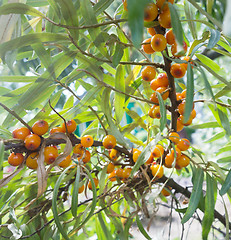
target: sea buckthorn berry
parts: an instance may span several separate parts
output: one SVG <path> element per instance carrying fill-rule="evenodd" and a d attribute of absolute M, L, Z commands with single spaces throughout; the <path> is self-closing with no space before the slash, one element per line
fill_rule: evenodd
<path fill-rule="evenodd" d="M 183 41 L 183 48 L 182 50 L 178 52 L 178 48 L 177 43 L 174 43 L 171 48 L 171 52 L 173 56 L 177 57 L 181 57 L 185 55 L 187 51 L 187 45 L 185 41 Z M 184 67 L 186 66 L 184 65 L 183 65 Z M 183 62 L 182 64 L 184 64 Z M 186 69 L 187 71 L 187 68 Z"/>
<path fill-rule="evenodd" d="M 85 157 L 83 154 L 83 156 L 78 158 L 78 159 L 83 161 L 84 163 L 88 163 L 90 161 L 91 157 L 91 153 L 87 150 L 85 152 Z"/>
<path fill-rule="evenodd" d="M 66 126 L 65 128 L 65 123 L 62 124 L 62 129 L 65 133 L 66 132 L 66 128 L 67 126 L 67 132 L 70 133 L 74 132 L 75 131 L 77 126 L 76 122 L 72 119 L 73 120 L 70 120 L 66 122 Z"/>
<path fill-rule="evenodd" d="M 149 39 L 144 40 L 142 46 L 143 51 L 147 54 L 151 54 L 155 52 L 152 47 L 151 44 L 151 38 L 147 38 Z"/>
<path fill-rule="evenodd" d="M 169 9 L 168 6 L 168 2 L 172 3 L 173 5 L 174 1 L 175 0 L 167 0 L 169 1 L 165 0 L 157 0 L 156 3 L 157 7 L 161 10 L 163 10 L 161 11 Z"/>
<path fill-rule="evenodd" d="M 84 147 L 80 144 L 78 144 L 74 146 L 73 151 L 74 154 L 76 154 L 78 155 L 76 156 L 81 158 L 82 157 L 84 152 Z"/>
<path fill-rule="evenodd" d="M 171 132 L 169 135 L 169 140 L 170 140 L 175 144 L 176 144 L 180 141 L 180 137 L 178 133 L 174 132 Z"/>
<path fill-rule="evenodd" d="M 150 81 L 154 79 L 156 75 L 156 71 L 154 67 L 150 66 L 146 66 L 141 72 L 141 78 L 144 80 L 149 82 Z"/>
<path fill-rule="evenodd" d="M 25 140 L 26 136 L 30 135 L 31 133 L 29 129 L 25 127 L 21 127 L 16 129 L 12 132 L 12 137 L 18 139 Z"/>
<path fill-rule="evenodd" d="M 186 123 L 183 115 L 180 115 L 179 120 L 181 123 L 182 124 L 185 126 L 188 126 L 192 124 L 192 123 L 193 117 L 192 119 L 191 115 Z"/>
<path fill-rule="evenodd" d="M 157 81 L 160 87 L 168 87 L 169 84 L 167 74 L 165 73 L 160 73 L 157 77 Z"/>
<path fill-rule="evenodd" d="M 181 100 L 182 98 L 182 97 L 181 93 L 177 92 L 179 93 L 176 93 L 176 97 L 177 101 Z"/>
<path fill-rule="evenodd" d="M 190 57 L 188 56 L 186 56 L 181 59 L 188 62 L 189 62 Z M 187 70 L 188 64 L 189 63 L 182 63 L 186 70 Z M 190 61 L 190 63 L 193 69 L 193 61 Z"/>
<path fill-rule="evenodd" d="M 156 5 L 157 4 L 152 3 L 148 3 L 144 10 L 144 21 L 150 22 L 154 20 L 155 20 L 156 16 L 157 18 L 158 13 L 158 9 Z"/>
<path fill-rule="evenodd" d="M 79 194 L 83 192 L 85 187 L 84 188 L 84 183 L 83 185 L 79 187 L 78 192 Z"/>
<path fill-rule="evenodd" d="M 170 196 L 171 194 L 171 188 L 169 187 L 165 187 L 161 190 L 161 194 L 166 197 Z"/>
<path fill-rule="evenodd" d="M 116 170 L 114 170 L 114 171 L 110 173 L 108 177 L 111 182 L 113 182 L 117 180 L 116 175 Z"/>
<path fill-rule="evenodd" d="M 186 98 L 186 94 L 187 90 L 185 88 L 181 93 L 182 99 L 185 99 Z"/>
<path fill-rule="evenodd" d="M 147 161 L 146 160 L 145 164 L 151 164 L 154 160 L 154 158 L 152 154 L 151 154 Z"/>
<path fill-rule="evenodd" d="M 169 10 L 165 10 L 159 14 L 158 21 L 160 25 L 164 28 L 170 28 L 172 27 L 171 22 L 171 17 L 170 12 Z"/>
<path fill-rule="evenodd" d="M 116 166 L 112 163 L 109 163 L 107 166 L 107 174 L 108 174 L 114 171 L 115 167 Z"/>
<path fill-rule="evenodd" d="M 158 34 L 154 35 L 151 39 L 151 47 L 152 47 L 154 51 L 159 52 L 163 51 L 166 48 L 167 44 L 166 38 L 162 35 L 161 34 Z"/>
<path fill-rule="evenodd" d="M 151 101 L 156 104 L 159 104 L 159 101 L 157 96 L 155 92 L 150 96 L 150 101 Z"/>
<path fill-rule="evenodd" d="M 41 138 L 36 134 L 31 134 L 27 136 L 24 141 L 25 147 L 29 150 L 33 151 L 37 149 L 40 146 L 41 142 Z"/>
<path fill-rule="evenodd" d="M 30 154 L 26 159 L 26 164 L 28 168 L 33 169 L 37 169 L 38 165 L 37 160 L 39 156 L 39 153 L 38 152 L 34 152 Z"/>
<path fill-rule="evenodd" d="M 82 137 L 81 140 L 81 145 L 86 148 L 89 147 L 91 147 L 92 146 L 94 142 L 93 137 L 89 135 L 86 135 Z"/>
<path fill-rule="evenodd" d="M 157 104 L 157 106 L 155 105 L 151 107 L 149 111 L 149 115 L 151 118 L 155 118 L 160 119 L 161 117 L 160 108 Z"/>
<path fill-rule="evenodd" d="M 178 106 L 178 112 L 182 115 L 183 115 L 185 110 L 185 106 L 186 102 L 184 101 L 182 101 Z"/>
<path fill-rule="evenodd" d="M 154 158 L 158 158 L 162 156 L 164 152 L 164 150 L 163 146 L 159 145 L 156 145 L 153 151 L 152 150 L 152 154 Z"/>
<path fill-rule="evenodd" d="M 130 176 L 132 169 L 133 168 L 128 167 L 130 168 L 124 168 L 123 175 L 123 179 L 128 179 Z"/>
<path fill-rule="evenodd" d="M 147 28 L 147 32 L 152 36 L 154 36 L 156 33 L 155 29 L 153 27 L 151 28 Z"/>
<path fill-rule="evenodd" d="M 187 155 L 182 154 L 176 161 L 176 165 L 180 168 L 181 168 L 185 167 L 189 165 L 190 161 L 189 157 L 185 156 Z"/>
<path fill-rule="evenodd" d="M 100 181 L 96 178 L 93 178 L 93 180 L 96 188 L 98 186 L 99 182 Z M 92 183 L 93 182 L 89 181 L 88 186 L 89 189 L 92 190 Z"/>
<path fill-rule="evenodd" d="M 164 166 L 168 168 L 172 168 L 172 165 L 174 161 L 174 155 L 173 155 L 170 153 L 166 155 L 165 160 Z"/>
<path fill-rule="evenodd" d="M 51 129 L 49 133 L 50 135 L 56 133 L 60 132 L 65 133 L 65 132 L 62 127 L 55 127 Z"/>
<path fill-rule="evenodd" d="M 163 100 L 166 100 L 169 96 L 169 91 L 167 91 L 167 87 L 160 87 L 156 89 L 156 92 L 159 92 L 161 95 Z"/>
<path fill-rule="evenodd" d="M 118 156 L 117 157 L 118 151 L 115 149 L 111 149 L 109 156 L 111 160 L 115 162 L 117 160 Z"/>
<path fill-rule="evenodd" d="M 184 77 L 184 76 L 186 72 L 186 70 L 182 64 L 175 63 L 171 65 L 170 71 L 171 75 L 175 78 L 180 78 Z"/>
<path fill-rule="evenodd" d="M 141 151 L 137 149 L 133 149 L 133 161 L 136 162 L 141 153 Z"/>
<path fill-rule="evenodd" d="M 122 0 L 124 9 L 126 11 L 128 11 L 127 4 L 127 0 Z"/>
<path fill-rule="evenodd" d="M 38 120 L 40 121 L 37 121 L 33 124 L 32 129 L 33 133 L 38 135 L 41 136 L 45 134 L 48 130 L 49 126 L 47 122 L 43 120 Z"/>
<path fill-rule="evenodd" d="M 108 135 L 104 137 L 103 142 L 103 146 L 107 149 L 113 149 L 116 145 L 116 138 L 112 135 Z"/>
<path fill-rule="evenodd" d="M 179 118 L 177 120 L 177 132 L 181 131 L 184 127 L 184 126 L 181 122 Z"/>
<path fill-rule="evenodd" d="M 172 158 L 175 158 L 175 151 L 176 153 L 176 159 L 178 159 L 181 155 L 181 150 L 177 147 L 176 146 L 174 151 L 174 149 L 172 149 L 170 154 L 174 157 Z"/>
<path fill-rule="evenodd" d="M 153 79 L 150 84 L 151 89 L 155 91 L 156 91 L 157 88 L 160 87 L 159 83 L 157 79 Z"/>
<path fill-rule="evenodd" d="M 196 116 L 196 111 L 197 110 L 193 109 L 190 115 L 191 118 L 192 116 L 193 120 Z"/>
<path fill-rule="evenodd" d="M 161 178 L 163 176 L 164 172 L 164 170 L 162 166 L 158 164 L 154 164 L 150 166 L 152 173 L 152 174 L 154 178 Z"/>
<path fill-rule="evenodd" d="M 166 34 L 165 36 L 168 44 L 173 45 L 176 41 L 175 36 L 172 29 L 170 29 Z"/>
<path fill-rule="evenodd" d="M 24 156 L 20 153 L 14 153 L 14 152 L 10 154 L 8 158 L 8 163 L 13 166 L 19 166 L 24 160 Z"/>
<path fill-rule="evenodd" d="M 64 168 L 68 167 L 71 163 L 72 162 L 71 157 L 69 154 L 63 161 L 59 163 L 59 166 L 63 168 Z"/>
<path fill-rule="evenodd" d="M 116 171 L 116 176 L 121 179 L 123 178 L 124 173 L 124 169 L 120 168 L 119 167 Z"/>
<path fill-rule="evenodd" d="M 55 161 L 59 154 L 58 155 L 58 151 L 57 147 L 53 146 L 48 146 L 44 148 L 44 160 L 48 165 L 53 163 Z"/>
<path fill-rule="evenodd" d="M 180 140 L 177 145 L 177 146 L 181 151 L 185 151 L 188 150 L 189 146 L 190 148 L 190 141 L 188 139 L 184 138 L 180 139 Z"/>

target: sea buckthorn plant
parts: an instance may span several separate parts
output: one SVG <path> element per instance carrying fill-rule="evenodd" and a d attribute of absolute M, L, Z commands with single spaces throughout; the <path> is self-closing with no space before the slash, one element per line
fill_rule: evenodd
<path fill-rule="evenodd" d="M 0 221 L 0 239 L 133 239 L 141 233 L 140 239 L 219 239 L 229 239 L 231 230 L 230 206 L 231 192 L 231 141 L 230 116 L 231 104 L 230 95 L 231 33 L 229 25 L 230 1 L 160 0 L 76 0 L 36 1 L 0 1 L 0 72 L 1 116 L 0 139 Z M 159 207 L 164 208 L 167 219 L 160 233 L 155 228 Z M 200 226 L 201 231 L 193 230 L 192 220 Z M 180 218 L 173 221 L 174 209 Z M 193 238 L 187 238 L 187 231 L 193 232 Z M 182 230 L 175 235 L 173 228 Z M 142 219 L 150 219 L 147 226 Z M 155 229 L 155 236 L 151 235 L 151 228 Z"/>

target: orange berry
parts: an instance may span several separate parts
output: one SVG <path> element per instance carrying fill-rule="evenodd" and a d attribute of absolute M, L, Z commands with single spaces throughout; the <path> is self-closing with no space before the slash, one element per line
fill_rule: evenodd
<path fill-rule="evenodd" d="M 171 22 L 171 17 L 170 12 L 169 10 L 166 10 L 162 11 L 159 15 L 158 20 L 160 25 L 164 28 L 170 28 L 172 27 Z"/>
<path fill-rule="evenodd" d="M 176 57 L 181 57 L 185 55 L 187 51 L 187 45 L 185 41 L 183 41 L 183 51 L 182 49 L 179 53 L 178 50 L 178 48 L 177 43 L 172 44 L 171 51 L 172 55 Z M 184 67 L 186 66 L 184 65 L 183 65 Z M 186 69 L 187 71 L 187 66 Z M 184 64 L 183 62 L 182 64 Z"/>
<path fill-rule="evenodd" d="M 107 174 L 108 174 L 114 171 L 115 167 L 116 166 L 112 163 L 109 163 L 107 166 Z"/>
<path fill-rule="evenodd" d="M 159 101 L 157 96 L 155 92 L 150 96 L 150 101 L 151 101 L 156 104 L 159 104 Z"/>
<path fill-rule="evenodd" d="M 118 151 L 115 149 L 111 149 L 109 156 L 111 160 L 112 158 L 112 161 L 116 161 L 118 157 L 118 155 L 117 157 Z"/>
<path fill-rule="evenodd" d="M 62 127 L 55 127 L 51 129 L 49 133 L 50 135 L 54 133 L 61 132 L 65 133 L 65 130 L 64 132 Z"/>
<path fill-rule="evenodd" d="M 114 171 L 110 173 L 108 177 L 111 182 L 113 182 L 117 180 L 116 175 L 116 170 L 114 170 Z"/>
<path fill-rule="evenodd" d="M 95 182 L 95 187 L 97 187 L 99 183 L 99 180 L 97 178 L 93 178 L 94 184 Z M 92 189 L 92 182 L 90 181 L 89 180 L 88 187 L 91 191 Z"/>
<path fill-rule="evenodd" d="M 141 153 L 141 151 L 137 149 L 133 149 L 133 161 L 136 162 Z"/>
<path fill-rule="evenodd" d="M 164 10 L 168 10 L 169 9 L 168 6 L 168 2 L 172 3 L 173 5 L 174 1 L 175 0 L 167 0 L 169 1 L 165 0 L 157 0 L 156 3 L 157 7 L 161 10 L 163 11 Z"/>
<path fill-rule="evenodd" d="M 185 99 L 186 98 L 186 94 L 187 90 L 185 88 L 181 93 L 182 99 Z"/>
<path fill-rule="evenodd" d="M 169 135 L 169 140 L 170 140 L 175 144 L 176 144 L 180 141 L 180 137 L 178 133 L 174 132 L 171 132 Z"/>
<path fill-rule="evenodd" d="M 149 112 L 149 116 L 152 118 L 155 118 L 160 119 L 161 117 L 160 111 L 160 107 L 158 105 L 154 105 L 150 108 Z"/>
<path fill-rule="evenodd" d="M 160 87 L 159 83 L 157 79 L 153 79 L 150 83 L 150 86 L 152 90 L 156 91 L 157 88 Z"/>
<path fill-rule="evenodd" d="M 175 63 L 173 64 L 172 65 L 170 69 L 170 72 L 174 78 L 181 78 L 185 75 L 186 71 L 186 70 L 182 64 Z"/>
<path fill-rule="evenodd" d="M 176 163 L 177 167 L 181 168 L 185 167 L 189 165 L 190 161 L 189 157 L 185 156 L 187 155 L 182 154 L 176 161 Z"/>
<path fill-rule="evenodd" d="M 172 29 L 170 29 L 166 34 L 165 36 L 168 44 L 173 45 L 175 42 L 176 41 L 175 36 Z"/>
<path fill-rule="evenodd" d="M 151 154 L 147 161 L 146 160 L 145 164 L 151 164 L 154 160 L 154 158 L 152 154 Z"/>
<path fill-rule="evenodd" d="M 78 159 L 83 161 L 84 163 L 88 163 L 90 161 L 91 157 L 91 153 L 87 150 L 86 149 L 84 158 L 82 158 L 83 156 L 78 158 Z"/>
<path fill-rule="evenodd" d="M 177 132 L 181 131 L 184 127 L 184 126 L 181 122 L 179 118 L 177 120 Z"/>
<path fill-rule="evenodd" d="M 131 174 L 132 168 L 128 167 L 130 168 L 124 168 L 123 175 L 123 179 L 125 179 L 129 178 L 130 174 Z"/>
<path fill-rule="evenodd" d="M 188 139 L 184 138 L 180 139 L 180 140 L 177 145 L 178 148 L 182 151 L 186 151 L 190 146 L 190 141 Z"/>
<path fill-rule="evenodd" d="M 40 121 L 37 121 L 33 124 L 32 129 L 33 133 L 38 135 L 40 136 L 45 134 L 48 130 L 49 126 L 47 122 L 43 120 L 38 120 Z"/>
<path fill-rule="evenodd" d="M 103 142 L 103 146 L 107 149 L 113 149 L 116 145 L 116 138 L 112 135 L 108 135 L 104 137 Z"/>
<path fill-rule="evenodd" d="M 47 164 L 51 164 L 55 161 L 59 154 L 58 155 L 58 151 L 57 147 L 53 146 L 48 146 L 44 148 L 44 158 L 45 156 L 44 160 Z"/>
<path fill-rule="evenodd" d="M 153 27 L 151 28 L 147 28 L 147 32 L 152 36 L 154 36 L 156 33 L 155 29 Z"/>
<path fill-rule="evenodd" d="M 78 192 L 79 194 L 83 192 L 85 187 L 84 188 L 84 183 L 83 185 L 79 187 Z"/>
<path fill-rule="evenodd" d="M 13 166 L 19 166 L 24 160 L 24 156 L 20 153 L 14 153 L 14 152 L 10 154 L 8 158 L 8 163 Z"/>
<path fill-rule="evenodd" d="M 67 132 L 70 133 L 74 132 L 75 131 L 77 126 L 76 122 L 72 119 L 73 120 L 70 120 L 66 122 L 66 126 L 65 128 L 65 123 L 62 124 L 62 129 L 65 133 L 66 132 L 66 128 L 67 126 Z"/>
<path fill-rule="evenodd" d="M 37 169 L 38 165 L 37 158 L 38 160 L 39 154 L 38 152 L 34 152 L 30 154 L 26 159 L 26 164 L 28 168 L 33 169 Z"/>
<path fill-rule="evenodd" d="M 163 146 L 159 145 L 156 145 L 153 151 L 152 150 L 152 154 L 154 158 L 158 158 L 162 156 L 164 152 L 164 150 Z"/>
<path fill-rule="evenodd" d="M 150 22 L 156 19 L 156 18 L 158 14 L 158 9 L 156 5 L 157 4 L 152 3 L 148 3 L 144 10 L 144 21 Z"/>
<path fill-rule="evenodd" d="M 165 160 L 164 166 L 168 168 L 172 168 L 172 165 L 174 161 L 174 155 L 170 153 L 166 155 Z"/>
<path fill-rule="evenodd" d="M 161 178 L 163 176 L 164 172 L 164 170 L 162 166 L 158 164 L 154 164 L 150 167 L 152 172 L 153 177 L 157 178 Z"/>
<path fill-rule="evenodd" d="M 179 93 L 176 93 L 176 97 L 177 101 L 181 100 L 182 98 L 182 97 L 181 93 L 177 92 Z"/>
<path fill-rule="evenodd" d="M 161 190 L 161 194 L 166 197 L 171 195 L 171 191 L 170 187 L 165 187 Z"/>
<path fill-rule="evenodd" d="M 64 168 L 68 167 L 71 163 L 72 162 L 71 157 L 69 154 L 63 161 L 59 163 L 59 166 L 63 168 Z"/>
<path fill-rule="evenodd" d="M 188 56 L 186 56 L 181 59 L 188 62 L 189 62 L 190 57 Z M 188 64 L 189 63 L 182 63 L 186 70 L 187 70 Z M 190 61 L 190 63 L 193 69 L 193 61 Z"/>
<path fill-rule="evenodd" d="M 12 137 L 18 139 L 25 140 L 26 136 L 30 135 L 31 133 L 29 129 L 25 127 L 21 127 L 16 129 L 12 132 Z"/>
<path fill-rule="evenodd" d="M 179 120 L 181 123 L 182 124 L 185 126 L 188 126 L 192 124 L 192 122 L 193 118 L 190 116 L 187 122 L 185 122 L 184 117 L 183 115 L 180 115 Z"/>
<path fill-rule="evenodd" d="M 175 158 L 175 154 L 174 154 L 176 151 L 176 159 L 178 159 L 181 155 L 181 150 L 177 147 L 176 146 L 174 151 L 174 149 L 172 149 L 170 154 L 174 157 L 172 158 Z"/>
<path fill-rule="evenodd" d="M 160 87 L 168 87 L 169 84 L 167 74 L 165 73 L 160 73 L 157 77 L 157 81 Z"/>
<path fill-rule="evenodd" d="M 84 147 L 80 144 L 78 144 L 74 146 L 73 151 L 74 154 L 76 154 L 78 155 L 76 156 L 81 158 L 82 157 L 84 152 Z"/>
<path fill-rule="evenodd" d="M 124 169 L 120 168 L 119 167 L 116 171 L 116 176 L 121 179 L 123 178 L 124 173 Z"/>
<path fill-rule="evenodd" d="M 91 147 L 92 146 L 94 142 L 93 137 L 89 135 L 86 135 L 82 137 L 81 140 L 81 145 L 86 148 L 89 147 Z"/>
<path fill-rule="evenodd" d="M 128 11 L 127 4 L 127 0 L 122 0 L 124 9 L 126 11 Z"/>
<path fill-rule="evenodd" d="M 156 92 L 159 92 L 161 95 L 164 101 L 165 100 L 169 97 L 169 91 L 165 91 L 167 90 L 167 87 L 160 87 L 156 89 Z"/>
<path fill-rule="evenodd" d="M 184 101 L 182 101 L 178 106 L 178 111 L 182 116 L 184 114 L 185 106 L 186 102 Z"/>
<path fill-rule="evenodd" d="M 41 138 L 36 134 L 31 134 L 27 136 L 24 141 L 25 147 L 29 150 L 33 151 L 37 149 L 40 146 L 41 142 Z"/>
<path fill-rule="evenodd" d="M 141 78 L 144 80 L 149 82 L 150 81 L 154 79 L 156 75 L 156 71 L 154 67 L 150 66 L 146 66 L 141 72 Z"/>
<path fill-rule="evenodd" d="M 196 111 L 197 110 L 193 109 L 190 115 L 190 117 L 194 119 L 196 116 Z"/>
<path fill-rule="evenodd" d="M 152 47 L 154 51 L 159 52 L 163 51 L 166 48 L 167 44 L 166 38 L 163 35 L 159 34 L 155 34 L 151 39 L 151 47 Z"/>
<path fill-rule="evenodd" d="M 151 43 L 151 38 L 147 38 L 149 39 L 144 40 L 142 46 L 143 51 L 147 54 L 151 54 L 155 52 L 152 48 Z"/>

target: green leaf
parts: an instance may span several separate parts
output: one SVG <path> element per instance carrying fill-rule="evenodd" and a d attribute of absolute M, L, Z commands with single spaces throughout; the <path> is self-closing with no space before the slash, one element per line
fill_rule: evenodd
<path fill-rule="evenodd" d="M 55 222 L 57 227 L 59 231 L 62 235 L 65 238 L 63 239 L 69 240 L 69 238 L 61 223 L 59 219 L 57 205 L 57 199 L 60 185 L 66 173 L 72 166 L 69 166 L 63 171 L 57 180 L 54 188 L 52 202 L 52 210 Z"/>
<path fill-rule="evenodd" d="M 190 63 L 188 63 L 187 72 L 187 85 L 186 100 L 185 107 L 184 118 L 184 122 L 186 122 L 188 121 L 193 108 L 193 104 L 194 90 L 194 79 L 192 67 Z"/>
<path fill-rule="evenodd" d="M 141 221 L 140 220 L 138 215 L 136 215 L 136 222 L 139 229 L 142 234 L 146 239 L 151 240 L 152 240 L 152 239 L 145 230 Z"/>
<path fill-rule="evenodd" d="M 193 37 L 193 39 L 197 39 L 197 34 L 196 25 L 194 21 L 190 21 L 193 20 L 194 20 L 195 12 L 194 14 L 193 9 L 191 5 L 191 4 L 188 3 L 188 1 L 184 1 L 184 7 L 186 19 L 190 20 L 188 21 L 188 25 L 190 29 L 190 31 Z"/>
<path fill-rule="evenodd" d="M 113 240 L 114 239 L 107 226 L 108 226 L 108 224 L 105 218 L 103 218 L 103 216 L 101 212 L 97 214 L 99 222 L 100 222 L 100 228 L 101 228 L 103 233 L 105 237 L 105 239 L 109 240 Z"/>
<path fill-rule="evenodd" d="M 195 54 L 198 59 L 204 64 L 213 70 L 213 71 L 218 72 L 220 70 L 220 66 L 212 60 L 206 56 L 202 54 L 196 53 L 198 54 Z"/>
<path fill-rule="evenodd" d="M 124 53 L 124 46 L 118 43 L 116 43 L 115 51 L 113 56 L 112 59 L 112 63 L 114 67 L 118 67 L 117 66 L 122 58 Z"/>
<path fill-rule="evenodd" d="M 176 5 L 174 5 L 168 2 L 169 7 L 171 16 L 171 21 L 173 32 L 176 38 L 178 44 L 182 46 L 183 46 L 183 31 L 180 19 L 179 20 L 179 16 L 176 9 Z"/>
<path fill-rule="evenodd" d="M 120 123 L 123 117 L 125 109 L 124 110 L 125 99 L 125 95 L 118 92 L 115 92 L 115 103 L 114 101 L 115 113 L 116 119 L 118 124 Z M 125 92 L 125 86 L 124 71 L 124 67 L 121 65 L 120 64 L 117 68 L 115 78 L 115 88 L 122 92 Z"/>
<path fill-rule="evenodd" d="M 204 142 L 209 143 L 219 139 L 225 136 L 225 131 L 221 131 L 223 132 L 220 132 L 216 134 L 209 139 Z"/>
<path fill-rule="evenodd" d="M 166 126 L 167 120 L 166 112 L 166 108 L 162 97 L 160 93 L 158 92 L 156 92 L 158 98 L 160 109 L 161 118 L 160 119 L 160 131 L 162 132 Z"/>
<path fill-rule="evenodd" d="M 210 29 L 211 34 L 207 47 L 208 49 L 212 49 L 218 42 L 220 40 L 221 34 L 218 30 L 211 29 L 211 31 Z"/>
<path fill-rule="evenodd" d="M 226 135 L 229 137 L 231 134 L 231 132 L 229 120 L 227 116 L 224 112 L 225 111 L 223 111 L 218 108 L 218 114 L 222 125 L 226 132 Z"/>
<path fill-rule="evenodd" d="M 4 144 L 2 138 L 0 141 L 0 179 L 3 179 L 3 168 L 2 170 L 4 159 Z"/>
<path fill-rule="evenodd" d="M 229 172 L 226 177 L 225 181 L 222 185 L 222 187 L 219 192 L 219 194 L 222 196 L 223 195 L 230 189 L 231 185 L 231 170 L 230 168 Z"/>
<path fill-rule="evenodd" d="M 216 182 L 215 181 L 207 172 L 206 175 L 206 190 L 205 203 L 205 207 L 204 216 L 202 222 L 202 236 L 203 240 L 206 240 L 210 231 L 214 218 L 215 199 L 214 196 L 214 186 Z"/>
<path fill-rule="evenodd" d="M 72 195 L 71 210 L 73 217 L 76 217 L 77 216 L 78 202 L 78 194 L 79 188 L 80 172 L 80 167 L 81 166 L 77 165 L 77 169 L 76 176 L 74 184 L 73 192 Z"/>
<path fill-rule="evenodd" d="M 144 12 L 145 6 L 151 1 L 147 0 L 137 0 L 135 4 L 133 0 L 127 0 L 128 8 L 128 24 L 131 31 L 131 35 L 133 43 L 136 48 L 140 48 L 140 45 L 143 39 L 144 18 Z"/>
<path fill-rule="evenodd" d="M 202 189 L 204 174 L 203 170 L 201 168 L 197 168 L 195 171 L 193 178 L 193 188 L 189 202 L 189 204 L 186 212 L 184 216 L 181 221 L 182 224 L 186 223 L 192 216 L 196 210 L 198 206 L 202 193 Z"/>

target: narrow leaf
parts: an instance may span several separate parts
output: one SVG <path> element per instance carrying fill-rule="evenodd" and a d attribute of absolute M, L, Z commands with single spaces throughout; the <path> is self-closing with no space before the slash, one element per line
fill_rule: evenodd
<path fill-rule="evenodd" d="M 231 132 L 229 120 L 226 114 L 222 110 L 218 109 L 218 114 L 222 125 L 226 132 L 227 136 L 230 136 L 231 134 Z"/>
<path fill-rule="evenodd" d="M 74 187 L 72 195 L 71 211 L 74 218 L 75 217 L 77 216 L 78 202 L 78 194 L 79 188 L 80 172 L 80 167 L 78 164 L 77 168 L 76 179 L 75 177 Z"/>
<path fill-rule="evenodd" d="M 152 239 L 145 230 L 141 221 L 140 220 L 138 215 L 136 215 L 136 219 L 137 225 L 140 231 L 145 238 L 149 240 L 153 240 Z"/>
<path fill-rule="evenodd" d="M 231 186 L 231 169 L 230 169 L 228 174 L 227 175 L 225 179 L 225 181 L 222 186 L 221 191 L 220 189 L 219 193 L 221 196 L 225 194 L 229 189 Z"/>
<path fill-rule="evenodd" d="M 116 43 L 115 51 L 112 58 L 112 63 L 114 67 L 118 67 L 116 66 L 118 65 L 120 61 L 123 56 L 124 52 L 124 46 L 118 43 Z"/>
<path fill-rule="evenodd" d="M 202 54 L 196 53 L 198 54 L 195 54 L 198 59 L 204 64 L 206 65 L 214 71 L 216 72 L 220 70 L 220 66 L 208 57 Z"/>
<path fill-rule="evenodd" d="M 217 30 L 212 29 L 210 30 L 211 34 L 207 47 L 208 49 L 212 49 L 217 43 L 220 39 L 221 35 L 221 33 Z"/>

